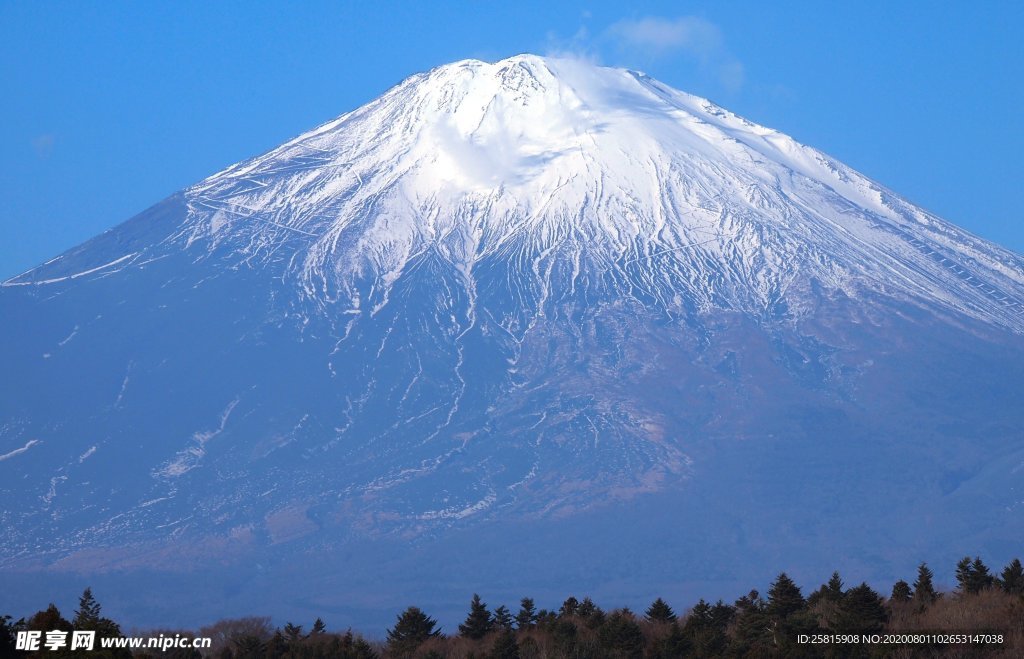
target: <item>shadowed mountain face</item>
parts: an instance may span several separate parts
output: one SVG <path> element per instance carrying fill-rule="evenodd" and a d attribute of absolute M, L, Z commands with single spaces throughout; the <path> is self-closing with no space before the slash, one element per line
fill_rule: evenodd
<path fill-rule="evenodd" d="M 499 599 L 589 592 L 633 607 L 654 596 L 729 598 L 783 569 L 819 582 L 836 568 L 868 581 L 906 578 L 920 560 L 949 563 L 966 553 L 1010 559 L 1024 530 L 1021 468 L 1024 463 L 1024 258 L 963 232 L 809 147 L 634 72 L 522 55 L 496 64 L 464 61 L 412 77 L 377 100 L 261 156 L 215 175 L 0 288 L 0 565 L 10 583 L 11 606 L 32 607 L 41 584 L 85 582 L 108 587 L 108 608 L 142 624 L 191 624 L 230 614 L 334 615 L 339 624 L 384 625 L 405 604 L 457 605 L 475 590 Z M 161 595 L 139 591 L 143 576 Z"/>

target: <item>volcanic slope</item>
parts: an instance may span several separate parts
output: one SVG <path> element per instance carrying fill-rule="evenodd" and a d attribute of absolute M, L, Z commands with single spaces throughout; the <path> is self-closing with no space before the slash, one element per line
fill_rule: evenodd
<path fill-rule="evenodd" d="M 1024 258 L 937 218 L 824 154 L 637 72 L 524 54 L 495 63 L 462 61 L 411 77 L 376 100 L 256 158 L 230 167 L 0 287 L 0 566 L 9 573 L 105 575 L 143 623 L 168 624 L 172 605 L 131 600 L 131 574 L 178 574 L 173 583 L 209 589 L 211 606 L 189 615 L 248 611 L 255 582 L 299 614 L 334 607 L 340 617 L 406 605 L 409 593 L 429 588 L 439 607 L 447 601 L 438 573 L 459 600 L 475 590 L 511 598 L 580 588 L 639 605 L 650 595 L 736 596 L 729 589 L 783 568 L 821 580 L 837 567 L 869 579 L 906 578 L 919 560 L 955 562 L 964 552 L 1009 559 L 1022 534 Z"/>

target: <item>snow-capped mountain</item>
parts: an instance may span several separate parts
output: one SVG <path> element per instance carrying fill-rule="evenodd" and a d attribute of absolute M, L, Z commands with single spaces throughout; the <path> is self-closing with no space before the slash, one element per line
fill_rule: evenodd
<path fill-rule="evenodd" d="M 888 578 L 943 553 L 1009 552 L 1020 535 L 1024 352 L 1024 258 L 939 219 L 813 148 L 633 71 L 525 55 L 493 63 L 462 61 L 411 77 L 378 99 L 264 154 L 221 171 L 73 250 L 8 281 L 0 289 L 0 493 L 0 563 L 7 571 L 72 569 L 90 574 L 205 569 L 213 560 L 235 575 L 258 560 L 263 580 L 284 597 L 334 607 L 330 596 L 308 594 L 315 573 L 352 585 L 355 565 L 400 600 L 420 559 L 438 562 L 466 591 L 521 587 L 508 570 L 521 571 L 559 592 L 578 587 L 638 598 L 662 587 L 770 576 L 771 569 L 860 569 L 855 578 Z M 465 553 L 466 543 L 486 546 L 498 563 Z M 242 587 L 214 611 L 249 604 Z M 698 577 L 678 569 L 700 555 L 707 561 Z"/>

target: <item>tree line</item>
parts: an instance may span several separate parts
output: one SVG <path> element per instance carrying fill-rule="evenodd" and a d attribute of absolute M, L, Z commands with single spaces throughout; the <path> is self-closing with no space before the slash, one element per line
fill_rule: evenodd
<path fill-rule="evenodd" d="M 165 652 L 98 649 L 80 656 L 119 658 L 161 656 L 170 659 L 322 659 L 672 659 L 686 657 L 903 657 L 907 656 L 1018 657 L 1024 650 L 1024 568 L 1017 558 L 996 574 L 979 558 L 964 557 L 956 566 L 957 588 L 950 594 L 937 591 L 931 569 L 922 562 L 912 583 L 897 581 L 886 598 L 864 582 L 848 587 L 838 573 L 808 595 L 785 573 L 778 574 L 764 595 L 754 589 L 730 603 L 700 601 L 681 616 L 662 598 L 655 599 L 641 614 L 622 607 L 607 612 L 589 598 L 567 597 L 557 610 L 538 609 L 533 599 L 524 596 L 515 611 L 501 604 L 492 610 L 477 594 L 470 599 L 468 614 L 455 633 L 444 635 L 436 620 L 415 605 L 398 614 L 385 639 L 372 642 L 353 632 L 333 633 L 319 617 L 306 630 L 291 622 L 275 629 L 268 618 L 254 617 L 222 621 L 194 632 L 148 631 L 212 638 L 210 650 L 175 649 Z M 91 630 L 102 636 L 121 636 L 120 626 L 104 616 L 90 589 L 85 590 L 72 620 L 64 619 L 55 605 L 15 622 L 10 616 L 0 616 L 0 659 L 31 656 L 42 657 L 76 656 L 70 651 L 40 649 L 31 653 L 14 649 L 18 631 Z M 915 644 L 809 643 L 807 639 L 854 635 L 926 635 L 952 633 L 991 633 L 986 642 L 950 644 L 926 640 Z"/>

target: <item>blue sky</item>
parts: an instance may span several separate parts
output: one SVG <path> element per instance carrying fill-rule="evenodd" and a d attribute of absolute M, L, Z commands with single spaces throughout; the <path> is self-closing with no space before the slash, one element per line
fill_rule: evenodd
<path fill-rule="evenodd" d="M 584 55 L 605 64 L 641 69 L 679 89 L 705 96 L 754 121 L 781 130 L 836 157 L 920 205 L 984 237 L 1024 253 L 1024 217 L 1019 200 L 1024 176 L 1024 50 L 1019 43 L 1024 27 L 1022 3 L 822 2 L 376 2 L 234 3 L 0 2 L 0 278 L 19 273 L 122 221 L 172 193 L 232 163 L 264 151 L 332 117 L 359 106 L 411 74 L 447 62 L 471 57 L 493 60 L 521 52 Z"/>

